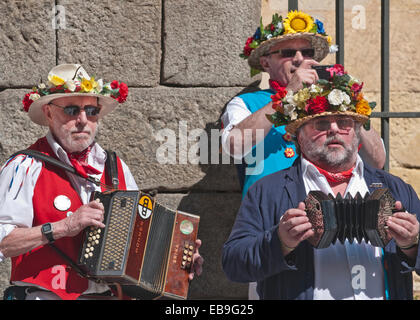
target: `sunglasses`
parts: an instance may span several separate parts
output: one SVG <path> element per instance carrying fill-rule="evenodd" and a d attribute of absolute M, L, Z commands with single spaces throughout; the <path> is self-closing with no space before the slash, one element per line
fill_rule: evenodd
<path fill-rule="evenodd" d="M 281 54 L 279 55 L 283 58 L 291 58 L 296 56 L 297 51 L 301 52 L 302 56 L 308 58 L 313 58 L 315 54 L 315 50 L 312 48 L 309 48 L 305 49 L 281 49 L 271 52 L 264 54 L 264 56 L 268 56 L 274 54 Z"/>
<path fill-rule="evenodd" d="M 101 108 L 97 106 L 89 105 L 84 106 L 83 108 L 79 106 L 75 105 L 64 106 L 60 106 L 52 103 L 48 103 L 51 105 L 62 108 L 65 114 L 69 115 L 70 116 L 76 116 L 80 114 L 81 110 L 85 110 L 86 116 L 90 117 L 97 116 L 100 112 Z"/>
<path fill-rule="evenodd" d="M 312 124 L 314 129 L 318 131 L 327 131 L 330 129 L 332 121 L 333 122 L 335 122 L 340 130 L 347 131 L 354 127 L 354 120 L 350 118 L 338 118 L 336 119 L 330 119 L 332 120 L 326 119 L 318 119 L 313 121 Z"/>

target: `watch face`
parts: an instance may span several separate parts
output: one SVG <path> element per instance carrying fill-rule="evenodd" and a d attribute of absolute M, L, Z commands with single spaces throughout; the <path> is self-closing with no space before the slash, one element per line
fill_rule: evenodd
<path fill-rule="evenodd" d="M 46 224 L 42 226 L 42 228 L 43 232 L 44 232 L 46 233 L 51 231 L 52 230 L 51 225 L 52 224 Z"/>

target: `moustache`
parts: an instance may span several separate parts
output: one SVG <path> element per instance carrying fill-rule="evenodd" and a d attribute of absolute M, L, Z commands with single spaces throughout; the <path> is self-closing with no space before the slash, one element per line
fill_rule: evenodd
<path fill-rule="evenodd" d="M 343 146 L 344 148 L 346 144 L 345 143 L 341 138 L 334 136 L 330 136 L 332 137 L 328 137 L 326 140 L 325 139 L 324 146 L 328 146 L 330 144 L 339 144 Z"/>

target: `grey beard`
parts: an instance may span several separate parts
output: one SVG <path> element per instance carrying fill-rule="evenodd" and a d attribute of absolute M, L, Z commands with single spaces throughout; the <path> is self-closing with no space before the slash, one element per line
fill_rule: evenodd
<path fill-rule="evenodd" d="M 346 145 L 342 139 L 336 136 L 329 136 L 326 140 L 321 148 L 316 147 L 314 144 L 309 143 L 301 148 L 306 157 L 312 162 L 327 170 L 327 169 L 334 168 L 334 171 L 338 170 L 342 170 L 342 168 L 347 168 L 348 164 L 354 164 L 356 159 L 357 151 L 359 143 L 359 140 L 356 135 L 355 137 L 350 145 Z M 342 145 L 344 149 L 334 150 L 330 150 L 327 144 L 333 141 L 336 141 Z"/>

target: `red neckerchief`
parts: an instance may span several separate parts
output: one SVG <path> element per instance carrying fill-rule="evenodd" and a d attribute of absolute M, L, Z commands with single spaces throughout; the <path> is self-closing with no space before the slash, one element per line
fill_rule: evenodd
<path fill-rule="evenodd" d="M 324 175 L 329 183 L 336 183 L 347 182 L 351 179 L 352 175 L 352 173 L 355 167 L 353 167 L 350 169 L 346 171 L 334 173 L 329 172 L 317 166 L 313 163 L 309 161 L 306 157 L 304 157 L 307 161 L 311 163 L 322 175 Z"/>
<path fill-rule="evenodd" d="M 101 172 L 96 169 L 88 164 L 87 161 L 88 156 L 91 150 L 91 146 L 90 146 L 81 152 L 67 153 L 68 156 L 71 163 L 77 172 L 87 179 L 88 175 L 89 174 L 100 174 Z"/>
<path fill-rule="evenodd" d="M 269 79 L 269 84 L 272 89 L 276 92 L 282 91 L 284 90 L 286 86 L 283 85 L 279 82 L 275 80 Z"/>

